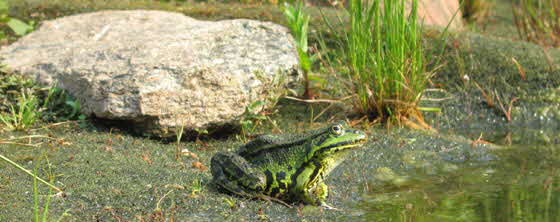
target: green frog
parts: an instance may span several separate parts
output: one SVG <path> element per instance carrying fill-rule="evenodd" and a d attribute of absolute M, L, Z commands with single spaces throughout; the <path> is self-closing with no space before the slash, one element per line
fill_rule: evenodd
<path fill-rule="evenodd" d="M 238 152 L 221 152 L 214 155 L 211 161 L 211 170 L 215 184 L 231 193 L 250 198 L 258 198 L 277 201 L 289 206 L 286 202 L 291 203 L 301 202 L 312 205 L 320 206 L 330 209 L 336 209 L 327 205 L 328 187 L 324 182 L 325 177 L 339 164 L 343 161 L 349 152 L 367 141 L 367 136 L 364 132 L 350 128 L 341 122 L 322 129 L 316 130 L 301 134 L 287 135 L 266 135 L 260 136 L 239 148 Z"/>

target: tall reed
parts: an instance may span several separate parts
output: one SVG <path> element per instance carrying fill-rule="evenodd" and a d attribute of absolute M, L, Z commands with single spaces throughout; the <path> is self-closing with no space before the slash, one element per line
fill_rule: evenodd
<path fill-rule="evenodd" d="M 405 0 L 396 0 L 388 1 L 374 0 L 370 2 L 359 0 L 351 0 L 349 9 L 350 19 L 350 28 L 344 35 L 345 48 L 344 53 L 353 90 L 356 94 L 355 106 L 358 111 L 374 118 L 387 118 L 401 121 L 412 115 L 419 116 L 417 105 L 422 95 L 428 77 L 425 72 L 423 49 L 419 27 L 417 23 L 417 0 L 412 0 L 408 16 Z"/>
<path fill-rule="evenodd" d="M 512 3 L 512 7 L 513 9 L 515 22 L 520 38 L 545 46 L 560 47 L 560 1 L 554 0 L 519 0 L 518 4 Z"/>
<path fill-rule="evenodd" d="M 311 99 L 314 97 L 310 87 L 310 83 L 311 67 L 312 63 L 311 58 L 308 53 L 308 29 L 310 17 L 304 10 L 303 2 L 304 1 L 300 0 L 293 6 L 285 1 L 283 9 L 284 14 L 291 32 L 294 38 L 304 79 L 304 87 L 305 91 L 303 97 L 306 99 Z"/>

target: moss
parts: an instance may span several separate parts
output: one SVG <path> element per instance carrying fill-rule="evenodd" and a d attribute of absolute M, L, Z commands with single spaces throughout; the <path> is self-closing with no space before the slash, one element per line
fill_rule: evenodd
<path fill-rule="evenodd" d="M 446 52 L 447 58 L 453 58 L 447 60 L 447 65 L 442 72 L 437 75 L 437 80 L 447 80 L 444 82 L 453 84 L 459 90 L 465 88 L 470 91 L 476 92 L 478 89 L 472 84 L 465 85 L 463 78 L 466 74 L 470 80 L 478 83 L 486 89 L 495 89 L 504 94 L 509 94 L 512 96 L 519 96 L 538 93 L 541 90 L 557 86 L 560 82 L 560 79 L 556 78 L 560 75 L 560 70 L 556 67 L 550 67 L 547 57 L 543 48 L 537 45 L 529 43 L 483 36 L 478 34 L 470 33 L 463 33 L 456 36 L 449 41 L 455 46 L 450 46 Z M 560 59 L 560 51 L 555 49 L 549 49 L 548 53 L 551 60 L 550 63 L 555 65 Z M 513 60 L 514 59 L 519 63 L 524 73 L 523 75 Z M 460 65 L 465 68 L 459 68 Z"/>
<path fill-rule="evenodd" d="M 81 128 L 74 124 L 33 131 L 39 135 L 48 135 L 56 139 L 46 140 L 38 147 L 34 148 L 11 145 L 0 145 L 5 154 L 27 168 L 32 169 L 41 155 L 47 155 L 56 178 L 56 185 L 63 188 L 65 195 L 54 197 L 50 207 L 50 214 L 54 219 L 67 210 L 72 215 L 66 220 L 111 220 L 118 218 L 125 220 L 149 219 L 159 216 L 156 206 L 159 200 L 163 217 L 183 220 L 257 220 L 263 214 L 274 220 L 318 220 L 322 219 L 333 220 L 347 215 L 342 211 L 320 211 L 298 216 L 297 211 L 278 204 L 259 200 L 250 200 L 221 193 L 211 184 L 210 159 L 215 152 L 235 149 L 241 143 L 232 136 L 224 139 L 207 139 L 200 141 L 183 141 L 179 147 L 196 154 L 196 158 L 191 155 L 182 157 L 180 161 L 175 160 L 176 144 L 132 135 L 118 129 L 98 127 Z M 355 201 L 361 198 L 368 180 L 375 178 L 376 169 L 385 167 L 401 175 L 392 181 L 398 184 L 407 184 L 409 176 L 414 175 L 415 170 L 401 163 L 406 153 L 416 150 L 427 150 L 426 152 L 444 156 L 436 159 L 453 159 L 460 162 L 474 158 L 483 160 L 489 153 L 484 153 L 482 148 L 473 153 L 470 143 L 447 137 L 402 129 L 388 133 L 383 128 L 373 128 L 369 130 L 370 140 L 364 147 L 351 154 L 348 159 L 329 176 L 326 182 L 333 192 L 328 202 L 335 206 L 343 209 L 352 207 Z M 0 215 L 5 215 L 7 221 L 29 220 L 31 215 L 32 195 L 21 195 L 32 190 L 32 180 L 26 175 L 0 161 L 0 182 L 0 200 L 10 200 L 10 205 L 0 204 Z M 294 102 L 282 101 L 280 128 L 286 132 L 296 132 L 318 127 L 327 123 L 309 124 L 301 120 L 310 118 L 307 111 L 297 115 L 291 115 L 296 110 L 305 110 L 307 105 Z M 38 172 L 44 178 L 48 165 L 43 161 Z M 445 147 L 455 147 L 455 151 L 442 153 L 437 152 Z M 40 194 L 47 194 L 46 187 L 40 185 Z M 6 132 L 5 137 L 18 135 Z"/>
<path fill-rule="evenodd" d="M 434 84 L 444 89 L 453 98 L 440 102 L 434 103 L 426 102 L 425 106 L 437 106 L 443 108 L 443 116 L 429 116 L 429 118 L 446 128 L 462 127 L 473 128 L 490 128 L 508 124 L 507 113 L 511 104 L 511 124 L 527 127 L 539 127 L 534 123 L 542 117 L 535 115 L 543 104 L 550 104 L 551 100 L 545 96 L 550 90 L 555 89 L 560 85 L 560 70 L 556 65 L 560 60 L 560 50 L 554 49 L 545 50 L 540 46 L 530 43 L 489 37 L 474 33 L 463 32 L 465 33 L 454 33 L 448 41 L 445 47 L 443 66 L 437 73 L 433 79 Z"/>

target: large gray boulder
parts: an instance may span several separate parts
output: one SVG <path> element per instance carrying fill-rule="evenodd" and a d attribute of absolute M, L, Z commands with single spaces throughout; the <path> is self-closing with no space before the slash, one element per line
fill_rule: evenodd
<path fill-rule="evenodd" d="M 5 65 L 18 72 L 31 76 L 42 84 L 54 85 L 67 90 L 82 102 L 82 113 L 92 114 L 100 118 L 131 121 L 139 129 L 145 132 L 164 136 L 169 135 L 181 125 L 187 130 L 227 125 L 235 122 L 244 112 L 247 105 L 264 97 L 268 92 L 267 84 L 280 75 L 286 75 L 290 82 L 299 79 L 297 52 L 287 29 L 277 24 L 243 19 L 212 22 L 196 20 L 181 14 L 159 11 L 134 10 L 130 11 L 105 11 L 69 16 L 45 22 L 38 30 L 22 38 L 15 43 L 0 50 Z"/>

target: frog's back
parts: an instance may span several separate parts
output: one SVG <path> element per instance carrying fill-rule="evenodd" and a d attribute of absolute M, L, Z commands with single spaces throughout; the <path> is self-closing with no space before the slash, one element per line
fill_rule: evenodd
<path fill-rule="evenodd" d="M 272 149 L 280 148 L 281 149 L 287 147 L 305 143 L 307 141 L 314 138 L 314 135 L 321 135 L 318 133 L 324 130 L 315 130 L 309 132 L 298 134 L 268 134 L 259 136 L 239 148 L 237 152 L 238 154 L 247 158 L 256 153 L 260 152 L 269 151 Z"/>
<path fill-rule="evenodd" d="M 312 142 L 316 137 L 321 135 L 320 132 L 325 130 L 317 130 L 300 134 L 267 135 L 263 135 L 240 147 L 237 153 L 256 166 L 264 167 L 279 166 L 296 166 L 300 163 L 303 162 L 306 157 Z"/>

